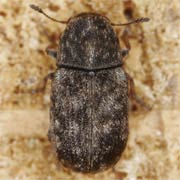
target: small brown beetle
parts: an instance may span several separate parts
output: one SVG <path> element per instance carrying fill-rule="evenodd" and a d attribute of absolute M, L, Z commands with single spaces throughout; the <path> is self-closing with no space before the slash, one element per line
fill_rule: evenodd
<path fill-rule="evenodd" d="M 117 24 L 111 23 L 109 19 L 101 15 L 94 13 L 83 13 L 73 17 L 67 21 L 59 21 L 50 17 L 41 10 L 38 6 L 30 5 L 30 7 L 55 21 L 68 24 L 60 40 L 58 50 L 47 50 L 48 54 L 56 58 L 57 70 L 49 76 L 52 80 L 51 100 L 50 119 L 50 127 L 48 136 L 54 147 L 57 153 L 57 157 L 64 166 L 80 172 L 88 173 L 97 172 L 113 166 L 119 159 L 126 146 L 128 135 L 128 76 L 122 67 L 123 63 L 122 59 L 127 51 L 120 49 L 118 38 L 113 29 L 112 26 L 128 25 L 133 23 L 144 22 L 148 21 L 148 18 L 143 18 L 124 24 Z"/>

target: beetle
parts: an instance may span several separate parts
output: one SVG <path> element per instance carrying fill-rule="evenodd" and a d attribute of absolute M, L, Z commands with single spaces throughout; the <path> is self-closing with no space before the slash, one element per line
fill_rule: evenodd
<path fill-rule="evenodd" d="M 54 147 L 59 160 L 64 166 L 76 171 L 87 173 L 94 173 L 112 167 L 119 159 L 126 146 L 128 138 L 128 78 L 127 74 L 122 67 L 123 63 L 122 59 L 126 51 L 120 48 L 119 42 L 117 36 L 112 27 L 113 26 L 128 25 L 133 23 L 144 22 L 148 21 L 148 18 L 137 19 L 131 22 L 123 24 L 114 24 L 106 17 L 96 13 L 82 13 L 75 16 L 66 21 L 60 21 L 48 16 L 42 9 L 35 5 L 30 5 L 31 8 L 43 14 L 52 20 L 68 25 L 60 39 L 59 47 L 57 51 L 48 49 L 47 53 L 55 58 L 57 67 L 56 71 L 49 75 L 52 81 L 50 117 L 50 127 L 48 132 L 48 136 Z"/>

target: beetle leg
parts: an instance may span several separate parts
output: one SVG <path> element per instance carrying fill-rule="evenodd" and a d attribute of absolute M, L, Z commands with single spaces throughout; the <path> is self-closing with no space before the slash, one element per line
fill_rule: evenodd
<path fill-rule="evenodd" d="M 122 51 L 126 51 L 125 55 L 127 55 L 131 48 L 131 44 L 130 43 L 129 38 L 134 38 L 136 37 L 132 35 L 130 29 L 131 28 L 127 26 L 126 28 L 125 26 L 125 30 L 124 28 L 123 32 L 121 36 L 121 39 L 123 42 L 125 46 L 125 48 L 121 50 L 121 52 L 122 54 Z"/>
<path fill-rule="evenodd" d="M 126 27 L 123 32 L 121 36 L 121 38 L 125 46 L 125 48 L 122 48 L 120 52 L 122 56 L 123 57 L 127 56 L 131 48 L 131 46 L 129 40 L 129 29 L 130 28 Z"/>
<path fill-rule="evenodd" d="M 46 48 L 46 52 L 48 55 L 56 60 L 57 58 L 57 50 L 54 49 Z"/>
<path fill-rule="evenodd" d="M 138 104 L 146 110 L 150 110 L 153 108 L 151 107 L 147 104 L 139 97 L 137 96 L 136 92 L 133 78 L 126 72 L 125 72 L 128 79 L 129 92 L 129 96 L 131 99 L 133 103 L 132 102 L 132 107 L 133 111 L 135 109 L 137 109 L 137 104 Z"/>
<path fill-rule="evenodd" d="M 41 92 L 44 92 L 47 84 L 48 79 L 51 79 L 51 81 L 54 75 L 54 73 L 50 73 L 46 76 L 44 77 L 46 78 L 44 78 L 40 87 L 36 89 L 32 90 L 31 91 L 32 95 L 33 94 Z"/>
<path fill-rule="evenodd" d="M 134 14 L 133 12 L 135 8 L 135 4 L 131 1 L 133 0 L 123 0 L 124 12 L 124 14 L 126 18 L 128 21 L 132 21 L 134 19 L 133 14 Z M 131 32 L 131 28 L 130 26 L 126 26 L 121 36 L 121 38 L 124 44 L 128 51 L 129 49 L 130 51 L 131 47 L 129 39 L 130 37 L 134 37 L 133 36 Z"/>
<path fill-rule="evenodd" d="M 125 28 L 121 36 L 121 38 L 127 50 L 130 50 L 131 48 L 130 42 L 129 41 L 129 37 L 130 31 L 129 27 L 125 27 Z"/>

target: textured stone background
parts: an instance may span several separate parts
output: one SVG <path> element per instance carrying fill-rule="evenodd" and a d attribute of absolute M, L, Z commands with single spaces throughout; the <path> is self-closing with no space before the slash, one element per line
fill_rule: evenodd
<path fill-rule="evenodd" d="M 48 85 L 45 93 L 33 94 L 32 91 L 40 86 L 44 76 L 55 69 L 55 62 L 46 55 L 44 51 L 47 46 L 52 46 L 57 47 L 59 35 L 63 32 L 65 25 L 59 24 L 51 21 L 39 14 L 29 8 L 29 4 L 34 2 L 43 8 L 49 14 L 55 18 L 65 20 L 72 16 L 81 12 L 97 12 L 105 15 L 114 22 L 125 22 L 126 20 L 123 11 L 125 0 L 97 1 L 99 0 L 60 0 L 28 1 L 16 0 L 10 1 L 4 0 L 0 0 L 0 179 L 77 179 L 100 179 L 104 180 L 125 179 L 129 180 L 133 179 L 162 180 L 178 180 L 180 176 L 180 82 L 180 0 L 132 0 L 133 17 L 148 17 L 152 20 L 148 23 L 136 25 L 132 25 L 130 29 L 131 35 L 130 41 L 132 48 L 130 53 L 126 60 L 126 68 L 129 73 L 134 78 L 137 92 L 139 96 L 143 98 L 145 102 L 154 108 L 150 111 L 146 111 L 140 108 L 135 112 L 130 112 L 130 135 L 127 147 L 121 159 L 115 167 L 116 172 L 111 170 L 94 175 L 89 176 L 65 171 L 60 168 L 54 156 L 46 135 L 49 121 L 48 114 L 50 82 Z M 122 46 L 121 36 L 124 27 L 115 27 L 116 31 Z"/>

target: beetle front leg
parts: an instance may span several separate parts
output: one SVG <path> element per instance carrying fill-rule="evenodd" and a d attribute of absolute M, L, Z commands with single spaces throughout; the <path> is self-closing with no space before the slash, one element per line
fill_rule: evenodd
<path fill-rule="evenodd" d="M 126 27 L 123 32 L 121 36 L 121 38 L 125 46 L 125 48 L 122 48 L 120 52 L 123 58 L 124 57 L 128 55 L 131 48 L 131 46 L 129 40 L 129 29 L 130 28 Z"/>
<path fill-rule="evenodd" d="M 50 73 L 43 79 L 42 83 L 39 88 L 32 90 L 31 89 L 31 93 L 36 94 L 34 93 L 44 92 L 49 78 L 50 79 L 52 80 L 54 75 L 54 73 Z"/>
<path fill-rule="evenodd" d="M 153 108 L 151 107 L 147 104 L 139 97 L 137 96 L 136 92 L 133 78 L 126 72 L 125 72 L 128 79 L 129 95 L 130 99 L 133 101 L 132 105 L 133 103 L 132 109 L 136 109 L 137 108 L 137 104 L 138 104 L 146 110 L 150 110 Z"/>

